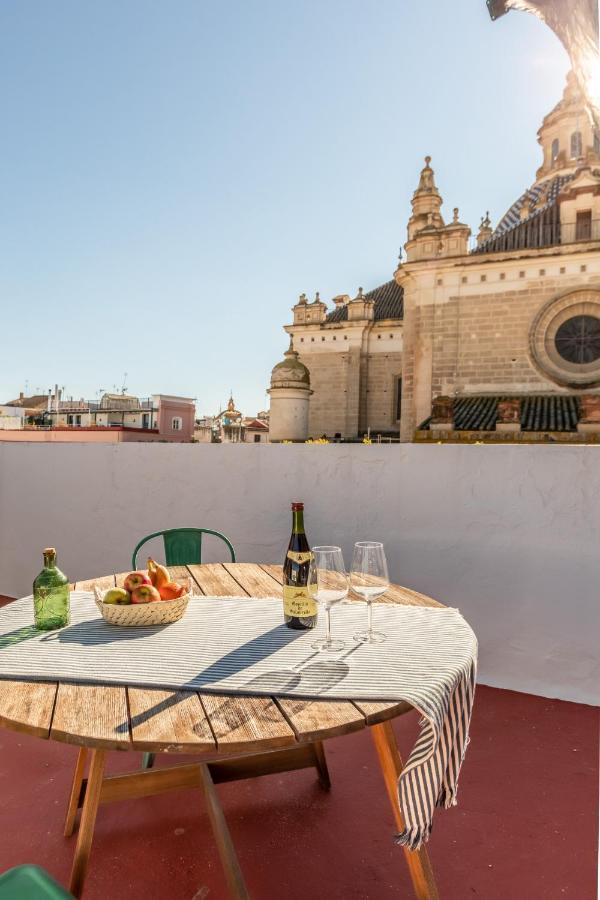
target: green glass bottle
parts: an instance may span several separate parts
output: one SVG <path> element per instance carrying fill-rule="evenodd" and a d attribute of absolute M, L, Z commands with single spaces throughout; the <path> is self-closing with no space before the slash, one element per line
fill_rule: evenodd
<path fill-rule="evenodd" d="M 292 532 L 283 568 L 283 593 L 284 621 L 288 628 L 299 630 L 314 628 L 317 622 L 317 604 L 309 594 L 308 581 L 310 562 L 312 556 L 304 527 L 304 503 L 295 501 L 292 505 Z"/>
<path fill-rule="evenodd" d="M 56 567 L 56 549 L 48 548 L 43 551 L 44 567 L 33 583 L 34 613 L 35 627 L 40 630 L 49 630 L 58 629 L 70 623 L 70 594 L 68 578 Z"/>

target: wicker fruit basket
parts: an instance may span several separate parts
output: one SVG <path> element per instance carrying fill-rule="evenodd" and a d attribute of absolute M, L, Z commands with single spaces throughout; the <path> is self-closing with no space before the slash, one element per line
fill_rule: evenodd
<path fill-rule="evenodd" d="M 111 624 L 121 626 L 141 626 L 164 625 L 170 624 L 181 619 L 185 613 L 189 599 L 189 594 L 187 593 L 176 599 L 156 602 L 120 605 L 104 603 L 103 599 L 106 591 L 102 591 L 95 587 L 94 592 L 96 604 L 104 620 Z"/>

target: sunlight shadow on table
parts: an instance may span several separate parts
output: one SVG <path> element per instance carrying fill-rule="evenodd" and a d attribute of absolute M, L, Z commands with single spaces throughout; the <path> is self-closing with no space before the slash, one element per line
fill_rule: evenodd
<path fill-rule="evenodd" d="M 33 625 L 25 626 L 12 632 L 0 636 L 0 650 L 5 649 L 40 635 L 40 631 Z"/>

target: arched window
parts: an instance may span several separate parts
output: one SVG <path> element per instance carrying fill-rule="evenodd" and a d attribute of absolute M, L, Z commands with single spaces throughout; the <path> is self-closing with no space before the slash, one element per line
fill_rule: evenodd
<path fill-rule="evenodd" d="M 570 155 L 572 159 L 579 159 L 582 155 L 582 137 L 581 132 L 577 131 L 572 133 L 570 143 Z"/>
<path fill-rule="evenodd" d="M 551 147 L 551 158 L 552 162 L 556 161 L 558 157 L 559 151 L 559 141 L 557 138 L 553 140 Z"/>

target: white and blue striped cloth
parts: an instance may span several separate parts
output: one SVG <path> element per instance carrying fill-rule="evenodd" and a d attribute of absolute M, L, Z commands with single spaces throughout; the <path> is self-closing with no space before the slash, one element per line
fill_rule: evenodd
<path fill-rule="evenodd" d="M 30 597 L 0 609 L 0 679 L 49 680 L 123 685 L 234 694 L 265 695 L 337 700 L 406 701 L 422 714 L 420 735 L 399 780 L 399 800 L 406 826 L 396 841 L 416 850 L 429 835 L 435 807 L 454 805 L 459 771 L 466 748 L 475 684 L 477 645 L 474 633 L 456 609 L 377 604 L 373 611 L 376 629 L 388 635 L 384 643 L 371 645 L 357 644 L 351 636 L 366 625 L 365 605 L 358 603 L 339 604 L 331 611 L 334 636 L 346 640 L 346 649 L 333 654 L 316 652 L 310 645 L 323 634 L 324 622 L 309 632 L 293 631 L 282 625 L 281 599 L 203 597 L 191 600 L 184 618 L 173 625 L 123 628 L 110 625 L 100 618 L 91 593 L 71 593 L 71 625 L 54 632 L 38 632 L 32 627 L 33 611 Z"/>

